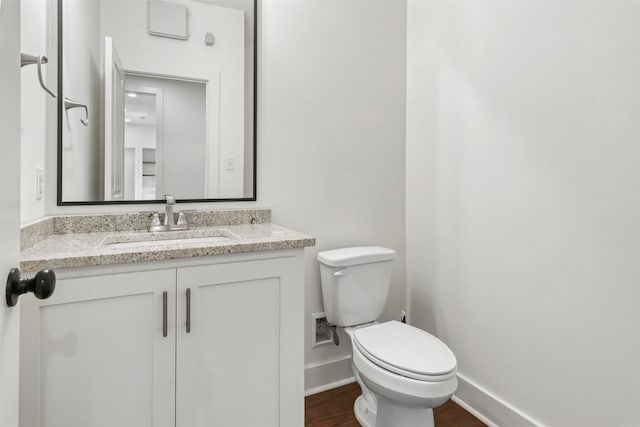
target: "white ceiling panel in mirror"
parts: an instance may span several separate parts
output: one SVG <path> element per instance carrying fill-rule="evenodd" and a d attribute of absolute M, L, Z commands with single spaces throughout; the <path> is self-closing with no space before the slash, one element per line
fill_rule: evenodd
<path fill-rule="evenodd" d="M 256 200 L 255 133 L 256 107 L 256 0 L 58 0 L 59 71 L 58 82 L 58 205 L 159 202 L 166 193 L 183 202 Z"/>

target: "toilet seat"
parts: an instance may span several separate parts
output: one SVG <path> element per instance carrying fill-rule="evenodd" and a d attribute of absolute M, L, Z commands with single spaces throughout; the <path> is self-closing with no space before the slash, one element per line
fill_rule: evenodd
<path fill-rule="evenodd" d="M 445 402 L 457 388 L 457 375 L 450 375 L 438 381 L 426 381 L 412 378 L 392 372 L 373 362 L 354 345 L 353 352 L 353 362 L 360 378 L 368 390 L 372 391 L 377 397 L 400 403 L 404 406 L 410 405 L 426 406 L 426 408 L 433 408 Z"/>
<path fill-rule="evenodd" d="M 420 381 L 435 382 L 445 381 L 456 374 L 457 361 L 452 351 L 440 340 L 427 332 L 409 325 L 394 321 L 390 321 L 355 330 L 353 334 L 353 343 L 362 355 L 372 363 L 383 369 L 402 376 Z"/>

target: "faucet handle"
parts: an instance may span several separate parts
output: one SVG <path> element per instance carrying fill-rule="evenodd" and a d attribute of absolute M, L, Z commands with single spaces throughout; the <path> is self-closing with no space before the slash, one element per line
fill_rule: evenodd
<path fill-rule="evenodd" d="M 153 213 L 151 223 L 149 229 L 150 232 L 159 231 L 162 227 L 160 219 L 158 213 Z"/>
<path fill-rule="evenodd" d="M 161 224 L 160 220 L 159 215 L 158 213 L 155 213 L 152 215 L 151 226 L 160 226 Z"/>
<path fill-rule="evenodd" d="M 181 226 L 186 226 L 187 224 L 186 218 L 183 212 L 179 212 L 177 221 L 176 225 Z"/>
<path fill-rule="evenodd" d="M 167 205 L 174 205 L 175 203 L 175 197 L 171 195 L 167 194 L 165 194 L 164 196 Z"/>

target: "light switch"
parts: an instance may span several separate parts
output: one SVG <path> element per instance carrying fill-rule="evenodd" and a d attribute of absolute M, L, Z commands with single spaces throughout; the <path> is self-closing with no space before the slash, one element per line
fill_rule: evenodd
<path fill-rule="evenodd" d="M 43 198 L 44 192 L 44 170 L 41 168 L 36 168 L 36 200 L 40 200 Z"/>
<path fill-rule="evenodd" d="M 232 171 L 235 170 L 235 158 L 230 156 L 225 158 L 225 169 L 228 170 Z"/>

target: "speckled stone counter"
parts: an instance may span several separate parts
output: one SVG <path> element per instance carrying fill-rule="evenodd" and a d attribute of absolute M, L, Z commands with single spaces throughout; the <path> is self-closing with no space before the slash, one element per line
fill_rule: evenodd
<path fill-rule="evenodd" d="M 92 224 L 97 232 L 80 232 L 72 233 L 68 231 L 54 230 L 53 234 L 47 235 L 40 230 L 36 233 L 43 239 L 36 241 L 30 232 L 23 232 L 34 244 L 21 252 L 21 271 L 31 272 L 43 269 L 62 269 L 176 259 L 307 247 L 315 245 L 315 238 L 270 223 L 262 224 L 238 224 L 238 217 L 226 212 L 227 218 L 221 220 L 232 224 L 219 224 L 201 227 L 193 227 L 187 232 L 175 232 L 149 233 L 144 230 L 126 229 L 109 225 L 108 229 L 115 229 L 119 231 L 105 231 L 94 224 L 115 224 L 110 215 L 100 215 L 92 221 L 88 219 L 80 222 Z M 243 210 L 241 216 L 248 221 L 257 222 L 256 217 Z M 198 214 L 201 218 L 200 224 L 213 222 L 210 218 L 206 220 L 206 215 Z M 270 218 L 270 214 L 261 214 L 260 219 Z M 51 225 L 46 223 L 47 230 L 52 229 Z M 76 227 L 81 230 L 86 231 L 85 227 Z M 215 236 L 222 236 L 218 241 Z M 134 242 L 132 247 L 126 246 Z M 65 219 L 64 225 L 70 220 Z"/>

